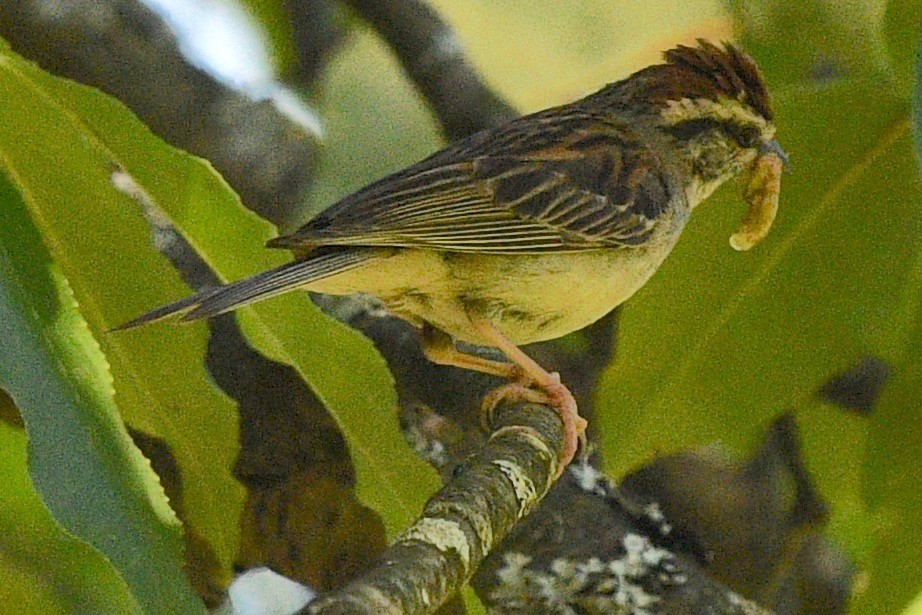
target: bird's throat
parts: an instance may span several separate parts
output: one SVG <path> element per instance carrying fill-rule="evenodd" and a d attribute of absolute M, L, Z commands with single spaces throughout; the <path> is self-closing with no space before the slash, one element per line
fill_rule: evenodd
<path fill-rule="evenodd" d="M 706 199 L 721 185 L 731 177 L 731 174 L 714 178 L 703 178 L 699 176 L 693 176 L 690 182 L 687 183 L 685 189 L 686 196 L 690 209 L 693 209 Z"/>

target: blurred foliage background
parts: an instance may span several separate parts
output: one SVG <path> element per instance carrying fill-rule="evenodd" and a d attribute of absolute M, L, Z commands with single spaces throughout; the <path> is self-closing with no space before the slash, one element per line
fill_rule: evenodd
<path fill-rule="evenodd" d="M 793 172 L 784 178 L 780 216 L 768 240 L 751 253 L 737 254 L 726 243 L 743 211 L 739 185 L 726 186 L 697 212 L 673 256 L 624 309 L 617 356 L 598 391 L 597 419 L 607 471 L 616 479 L 663 454 L 716 443 L 730 456 L 745 457 L 777 415 L 792 410 L 803 434 L 806 465 L 832 510 L 828 532 L 856 564 L 852 613 L 902 613 L 922 589 L 922 463 L 922 182 L 922 139 L 919 135 L 922 6 L 915 0 L 682 1 L 433 0 L 490 84 L 524 113 L 572 100 L 657 60 L 663 49 L 699 38 L 738 40 L 762 65 L 774 96 L 779 139 L 791 157 Z M 0 396 L 0 550 L 0 605 L 18 604 L 17 613 L 136 612 L 170 600 L 192 613 L 205 585 L 226 586 L 238 550 L 249 543 L 239 521 L 252 495 L 233 473 L 239 422 L 231 399 L 214 387 L 203 367 L 205 327 L 150 329 L 114 336 L 105 331 L 151 307 L 184 295 L 187 286 L 149 241 L 149 227 L 134 199 L 111 185 L 113 163 L 125 170 L 222 277 L 233 280 L 284 259 L 260 248 L 273 229 L 242 208 L 208 164 L 165 146 L 125 109 L 101 94 L 52 77 L 0 46 L 0 264 L 0 330 L 10 345 L 0 352 L 0 384 L 12 397 Z M 396 421 L 390 376 L 369 342 L 319 313 L 305 297 L 287 297 L 242 313 L 242 326 L 252 344 L 269 357 L 294 366 L 331 410 L 350 447 L 360 501 L 380 514 L 390 536 L 409 522 L 437 483 L 432 472 L 406 450 Z M 435 121 L 385 45 L 355 15 L 342 11 L 348 37 L 312 89 L 299 91 L 313 109 L 308 119 L 322 129 L 323 150 L 301 208 L 285 222 L 289 228 L 362 185 L 426 156 L 443 144 Z M 182 478 L 182 492 L 169 498 L 211 553 L 212 566 L 183 585 L 179 527 L 147 462 L 131 444 L 122 422 L 167 444 Z M 888 366 L 890 377 L 874 406 L 850 410 L 816 395 L 826 382 L 869 357 Z M 282 2 L 244 2 L 267 41 L 266 59 L 283 79 L 292 73 L 296 51 Z M 90 480 L 120 484 L 121 506 L 103 506 Z M 136 545 L 113 539 L 103 528 L 143 527 Z M 58 383 L 62 398 L 48 397 L 49 383 Z M 61 310 L 40 309 L 56 296 Z"/>

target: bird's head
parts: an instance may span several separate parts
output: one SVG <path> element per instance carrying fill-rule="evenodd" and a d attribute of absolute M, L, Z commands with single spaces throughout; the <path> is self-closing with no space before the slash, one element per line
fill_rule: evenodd
<path fill-rule="evenodd" d="M 786 164 L 787 158 L 775 139 L 775 127 L 766 84 L 755 62 L 737 47 L 726 43 L 722 48 L 702 40 L 697 47 L 679 46 L 665 53 L 666 64 L 645 69 L 646 96 L 654 111 L 658 125 L 675 146 L 680 157 L 688 166 L 693 182 L 690 198 L 692 207 L 705 198 L 724 181 L 751 167 L 760 154 L 775 154 Z"/>
<path fill-rule="evenodd" d="M 764 184 L 771 183 L 776 207 L 780 168 L 787 165 L 787 157 L 775 139 L 775 124 L 765 80 L 753 59 L 736 46 L 726 43 L 720 46 L 699 39 L 697 47 L 678 46 L 664 53 L 664 63 L 648 67 L 612 86 L 609 102 L 614 108 L 625 110 L 660 134 L 682 168 L 682 174 L 686 179 L 686 192 L 690 206 L 695 207 L 725 181 L 744 171 L 749 172 L 751 180 L 747 193 L 751 213 L 765 204 L 754 200 L 767 194 Z"/>

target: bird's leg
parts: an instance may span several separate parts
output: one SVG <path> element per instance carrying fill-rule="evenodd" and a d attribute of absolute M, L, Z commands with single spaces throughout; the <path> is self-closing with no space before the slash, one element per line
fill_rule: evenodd
<path fill-rule="evenodd" d="M 579 416 L 577 406 L 573 395 L 561 381 L 558 373 L 551 373 L 546 371 L 500 332 L 488 321 L 471 318 L 472 323 L 480 335 L 505 354 L 519 370 L 519 377 L 488 394 L 484 401 L 483 409 L 488 415 L 504 400 L 524 401 L 545 404 L 555 409 L 560 416 L 564 429 L 564 442 L 555 479 L 560 475 L 573 458 L 580 445 L 586 450 L 587 444 L 585 437 L 586 420 Z"/>
<path fill-rule="evenodd" d="M 462 352 L 457 349 L 451 337 L 446 333 L 427 323 L 422 327 L 422 349 L 425 356 L 431 361 L 436 364 L 452 366 L 502 377 L 513 380 L 518 380 L 522 377 L 518 366 L 513 363 L 491 360 Z"/>

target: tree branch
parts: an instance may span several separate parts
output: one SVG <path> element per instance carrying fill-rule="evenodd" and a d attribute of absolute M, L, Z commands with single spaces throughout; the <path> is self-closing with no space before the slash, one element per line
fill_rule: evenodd
<path fill-rule="evenodd" d="M 295 64 L 286 76 L 288 80 L 309 88 L 313 87 L 328 61 L 339 48 L 345 36 L 343 19 L 340 13 L 344 11 L 336 0 L 283 0 L 288 13 L 297 54 Z"/>
<path fill-rule="evenodd" d="M 565 473 L 531 514 L 520 520 L 484 561 L 470 582 L 490 609 L 497 613 L 569 613 L 568 608 L 609 605 L 603 612 L 616 612 L 637 600 L 656 602 L 656 613 L 712 612 L 717 613 L 762 612 L 707 574 L 707 561 L 695 544 L 671 533 L 670 524 L 655 505 L 633 500 L 589 464 L 577 464 Z M 469 467 L 466 458 L 487 446 L 474 409 L 486 391 L 502 382 L 498 379 L 461 369 L 434 365 L 421 354 L 416 331 L 409 324 L 376 310 L 366 301 L 325 297 L 320 304 L 331 314 L 370 336 L 387 360 L 397 384 L 405 428 L 417 450 L 440 470 L 447 488 L 463 478 Z M 574 340 L 549 342 L 530 346 L 528 350 L 551 369 L 560 369 L 563 381 L 571 384 L 582 414 L 591 413 L 591 399 L 599 376 L 611 355 L 616 320 L 612 314 L 578 335 L 589 338 L 583 345 Z M 383 566 L 373 577 L 407 578 L 406 570 L 395 571 Z M 637 558 L 655 558 L 663 565 L 636 569 Z M 336 591 L 324 599 L 339 600 L 342 596 Z M 629 565 L 634 574 L 625 576 L 621 568 Z M 479 504 L 489 510 L 490 500 Z"/>
<path fill-rule="evenodd" d="M 170 143 L 209 160 L 238 193 L 245 205 L 276 224 L 287 222 L 300 207 L 316 159 L 317 137 L 285 115 L 270 100 L 254 101 L 189 63 L 177 48 L 176 39 L 160 18 L 137 0 L 71 0 L 55 4 L 36 0 L 5 0 L 0 3 L 0 34 L 21 54 L 39 63 L 46 70 L 99 88 L 126 103 L 151 130 Z"/>
<path fill-rule="evenodd" d="M 484 83 L 478 72 L 467 58 L 456 34 L 427 3 L 419 0 L 343 0 L 376 29 L 393 50 L 411 79 L 429 103 L 437 117 L 447 138 L 452 141 L 486 128 L 510 121 L 519 115 L 507 102 Z"/>
<path fill-rule="evenodd" d="M 562 445 L 563 434 L 559 418 L 551 408 L 533 405 L 500 408 L 496 415 L 496 428 L 483 448 L 460 467 L 452 480 L 428 502 L 421 518 L 409 528 L 388 548 L 379 564 L 343 588 L 319 599 L 301 612 L 312 615 L 431 613 L 458 591 L 477 569 L 486 555 L 505 538 L 516 522 L 532 510 L 549 489 Z"/>

